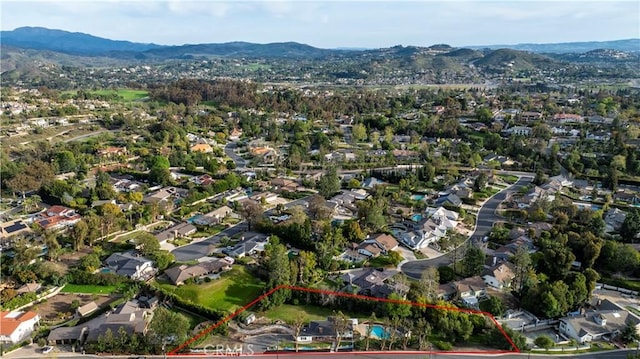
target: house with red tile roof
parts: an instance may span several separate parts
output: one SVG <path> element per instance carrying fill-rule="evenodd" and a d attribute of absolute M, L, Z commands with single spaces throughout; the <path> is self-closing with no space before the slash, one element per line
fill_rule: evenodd
<path fill-rule="evenodd" d="M 72 209 L 61 205 L 55 205 L 38 214 L 34 220 L 35 223 L 44 229 L 55 229 L 67 226 L 72 226 L 80 220 L 81 216 Z"/>
<path fill-rule="evenodd" d="M 35 312 L 30 311 L 24 312 L 17 312 L 2 311 L 0 314 L 0 343 L 13 345 L 29 337 L 34 330 L 34 328 L 40 319 L 39 315 Z"/>

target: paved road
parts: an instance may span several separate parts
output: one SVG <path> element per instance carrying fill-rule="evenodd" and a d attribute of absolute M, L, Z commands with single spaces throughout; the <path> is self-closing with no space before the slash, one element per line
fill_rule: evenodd
<path fill-rule="evenodd" d="M 225 144 L 224 150 L 225 154 L 233 160 L 236 165 L 236 169 L 243 169 L 246 167 L 246 163 L 247 161 L 237 154 L 235 151 L 237 144 L 236 142 L 231 142 L 226 145 Z"/>
<path fill-rule="evenodd" d="M 522 177 L 513 185 L 503 190 L 492 197 L 483 204 L 478 214 L 475 231 L 470 238 L 480 239 L 488 234 L 495 222 L 502 220 L 502 218 L 496 215 L 496 211 L 501 202 L 505 200 L 509 194 L 517 191 L 531 183 L 533 177 Z M 439 257 L 406 262 L 401 267 L 402 272 L 408 276 L 416 279 L 420 278 L 423 271 L 430 267 L 436 267 L 451 264 L 453 255 L 450 253 Z"/>
<path fill-rule="evenodd" d="M 560 354 L 549 355 L 522 353 L 490 355 L 475 354 L 471 354 L 423 353 L 418 354 L 382 352 L 380 353 L 325 353 L 320 354 L 316 353 L 307 354 L 301 353 L 282 353 L 247 355 L 242 355 L 241 358 L 283 358 L 316 359 L 324 357 L 346 359 L 449 359 L 469 359 L 481 357 L 492 358 L 517 359 L 528 358 L 553 359 L 579 358 L 584 359 L 627 359 L 628 355 L 632 355 L 637 351 L 634 349 L 628 349 L 594 353 L 589 353 L 576 355 Z M 19 350 L 4 356 L 13 359 L 48 358 L 67 359 L 90 358 L 136 358 L 141 356 L 131 355 L 126 356 L 90 355 L 85 355 L 69 353 L 53 352 L 48 355 L 37 354 L 32 351 Z M 167 358 L 207 358 L 223 357 L 227 356 L 221 353 L 217 355 L 213 352 L 206 355 L 177 355 L 167 356 Z M 158 359 L 164 357 L 160 355 L 150 356 L 148 355 L 140 357 Z"/>

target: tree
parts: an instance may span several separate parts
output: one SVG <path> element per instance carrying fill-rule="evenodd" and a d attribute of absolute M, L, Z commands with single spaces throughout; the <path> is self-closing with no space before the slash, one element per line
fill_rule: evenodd
<path fill-rule="evenodd" d="M 620 229 L 620 234 L 623 239 L 628 242 L 634 242 L 634 240 L 640 231 L 640 210 L 636 209 L 631 209 L 627 215 Z"/>
<path fill-rule="evenodd" d="M 56 232 L 46 231 L 44 237 L 44 242 L 47 247 L 47 257 L 52 261 L 56 261 L 60 254 L 62 248 L 58 241 L 58 236 Z"/>
<path fill-rule="evenodd" d="M 78 309 L 80 306 L 80 301 L 77 299 L 73 299 L 70 305 L 70 307 L 73 311 L 74 310 Z"/>
<path fill-rule="evenodd" d="M 528 252 L 525 248 L 520 246 L 516 251 L 513 257 L 509 258 L 514 265 L 514 271 L 513 288 L 516 292 L 520 294 L 524 287 L 525 281 L 527 277 L 532 266 L 532 262 Z"/>
<path fill-rule="evenodd" d="M 320 195 L 327 199 L 331 198 L 334 194 L 340 191 L 341 184 L 335 167 L 330 167 L 325 174 L 322 175 L 318 181 L 318 185 L 317 185 Z"/>
<path fill-rule="evenodd" d="M 385 312 L 392 318 L 403 318 L 407 317 L 411 315 L 411 305 L 401 302 L 405 302 L 399 294 L 394 292 L 389 295 L 388 299 L 393 302 L 386 302 L 384 306 L 385 308 Z"/>
<path fill-rule="evenodd" d="M 365 239 L 365 235 L 362 230 L 358 221 L 352 220 L 345 223 L 342 228 L 342 232 L 345 239 L 350 242 L 354 242 L 358 243 Z"/>
<path fill-rule="evenodd" d="M 387 222 L 384 213 L 386 207 L 386 203 L 384 199 L 375 199 L 370 197 L 365 200 L 357 202 L 358 210 L 358 217 L 362 225 L 363 225 L 373 232 L 381 231 L 386 226 Z"/>
<path fill-rule="evenodd" d="M 476 178 L 473 185 L 473 190 L 477 192 L 479 192 L 483 190 L 487 185 L 488 181 L 488 177 L 486 173 L 485 172 L 481 172 Z"/>
<path fill-rule="evenodd" d="M 265 258 L 263 264 L 264 269 L 269 273 L 269 278 L 266 289 L 269 290 L 282 285 L 290 285 L 292 280 L 291 273 L 291 265 L 290 265 L 286 247 L 283 245 L 277 237 L 272 236 L 269 244 L 265 246 Z M 281 288 L 270 296 L 269 304 L 275 306 L 283 304 L 290 297 L 290 291 Z"/>
<path fill-rule="evenodd" d="M 81 249 L 85 241 L 89 234 L 89 229 L 87 223 L 84 219 L 79 220 L 74 226 L 71 231 L 71 236 L 73 241 L 74 249 L 75 251 Z"/>
<path fill-rule="evenodd" d="M 303 314 L 299 314 L 294 321 L 292 327 L 293 325 L 294 333 L 295 347 L 295 351 L 298 352 L 299 350 L 299 342 L 297 338 L 301 335 L 300 334 L 305 322 Z"/>
<path fill-rule="evenodd" d="M 158 268 L 161 271 L 169 267 L 175 260 L 175 256 L 171 253 L 163 250 L 158 250 L 160 251 L 155 252 L 152 257 Z"/>
<path fill-rule="evenodd" d="M 138 238 L 136 242 L 138 249 L 143 256 L 151 256 L 160 250 L 160 245 L 157 239 L 152 235 L 145 233 Z"/>
<path fill-rule="evenodd" d="M 464 274 L 467 277 L 476 276 L 481 274 L 484 268 L 485 257 L 485 253 L 480 248 L 470 245 L 467 249 L 464 257 L 462 262 L 463 266 Z"/>
<path fill-rule="evenodd" d="M 181 343 L 185 340 L 190 327 L 189 320 L 183 315 L 179 313 L 170 311 L 161 306 L 155 310 L 149 328 L 148 337 L 153 344 L 161 347 L 164 351 L 164 346 L 167 344 Z"/>
<path fill-rule="evenodd" d="M 308 208 L 310 219 L 318 221 L 323 221 L 327 220 L 331 218 L 331 209 L 327 206 L 327 202 L 323 196 L 315 194 L 308 200 Z"/>
<path fill-rule="evenodd" d="M 23 201 L 23 207 L 25 214 L 32 211 L 34 209 L 38 209 L 42 200 L 40 196 L 36 194 L 30 196 L 25 198 Z"/>
<path fill-rule="evenodd" d="M 342 312 L 341 310 L 336 313 L 334 311 L 334 319 L 333 323 L 335 332 L 336 344 L 336 350 L 339 350 L 342 338 L 344 337 L 346 333 L 349 328 L 350 323 L 348 319 Z"/>
<path fill-rule="evenodd" d="M 640 336 L 637 331 L 636 324 L 632 321 L 628 321 L 623 329 L 620 334 L 620 339 L 626 344 L 632 343 L 640 340 Z"/>
<path fill-rule="evenodd" d="M 99 207 L 100 221 L 101 219 L 102 238 L 109 234 L 119 219 L 124 218 L 120 207 L 112 203 L 105 203 Z"/>
<path fill-rule="evenodd" d="M 435 300 L 437 297 L 440 281 L 440 276 L 438 268 L 434 267 L 428 267 L 422 274 L 419 283 L 420 290 L 422 295 L 426 298 L 431 301 Z"/>
<path fill-rule="evenodd" d="M 439 276 L 439 280 L 440 284 L 446 283 L 450 282 L 454 280 L 456 276 L 455 275 L 453 268 L 452 268 L 448 266 L 444 265 L 437 268 Z"/>
<path fill-rule="evenodd" d="M 543 348 L 547 350 L 550 349 L 555 346 L 555 343 L 549 336 L 545 335 L 541 335 L 534 340 L 534 344 L 538 347 Z"/>
<path fill-rule="evenodd" d="M 60 173 L 65 173 L 75 171 L 77 166 L 76 161 L 75 155 L 70 151 L 60 151 L 56 154 L 55 158 L 55 162 Z"/>
<path fill-rule="evenodd" d="M 481 301 L 479 304 L 481 310 L 490 313 L 494 316 L 498 317 L 503 315 L 505 310 L 504 304 L 500 298 L 496 296 L 490 296 L 487 300 Z"/>
<path fill-rule="evenodd" d="M 363 124 L 359 123 L 352 126 L 351 135 L 354 142 L 360 142 L 366 139 L 367 137 L 367 130 L 366 128 Z"/>
<path fill-rule="evenodd" d="M 240 212 L 247 222 L 247 226 L 249 231 L 251 231 L 254 225 L 260 221 L 263 217 L 264 211 L 261 205 L 255 201 L 249 200 L 243 202 Z"/>

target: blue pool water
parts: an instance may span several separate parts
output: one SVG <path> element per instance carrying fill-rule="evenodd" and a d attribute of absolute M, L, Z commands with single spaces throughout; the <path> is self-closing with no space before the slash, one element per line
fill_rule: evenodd
<path fill-rule="evenodd" d="M 385 331 L 385 330 L 382 326 L 378 325 L 373 325 L 372 328 L 371 333 L 372 337 L 375 337 L 379 339 L 388 339 L 389 337 L 389 333 Z"/>
<path fill-rule="evenodd" d="M 424 199 L 424 195 L 413 195 L 410 197 L 413 201 L 414 200 L 420 201 Z"/>
<path fill-rule="evenodd" d="M 415 214 L 411 217 L 414 222 L 419 222 L 423 218 L 421 214 Z"/>
<path fill-rule="evenodd" d="M 100 271 L 103 273 L 111 273 L 111 270 L 108 268 L 102 268 Z"/>

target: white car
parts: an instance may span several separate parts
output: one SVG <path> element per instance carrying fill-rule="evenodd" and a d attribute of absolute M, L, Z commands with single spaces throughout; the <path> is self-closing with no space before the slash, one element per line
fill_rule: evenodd
<path fill-rule="evenodd" d="M 47 354 L 51 352 L 52 350 L 53 352 L 54 347 L 50 346 L 46 346 L 42 348 L 42 352 L 43 354 Z"/>

